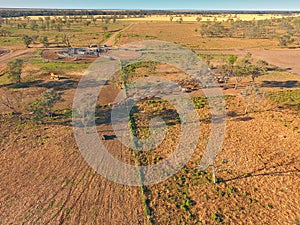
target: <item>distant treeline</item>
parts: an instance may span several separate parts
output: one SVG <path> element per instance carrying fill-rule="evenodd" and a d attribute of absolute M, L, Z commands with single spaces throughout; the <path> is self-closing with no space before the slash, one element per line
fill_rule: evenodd
<path fill-rule="evenodd" d="M 160 15 L 164 15 L 185 14 L 189 15 L 194 14 L 201 14 L 205 15 L 210 14 L 280 14 L 285 15 L 297 13 L 300 13 L 300 11 L 237 11 L 205 10 L 147 10 L 92 10 L 84 9 L 80 10 L 76 9 L 40 9 L 18 8 L 20 9 L 14 8 L 2 8 L 0 11 L 0 17 L 6 18 L 9 17 L 15 17 L 38 16 L 68 16 L 83 15 L 81 16 L 88 15 L 133 15 L 137 16 Z"/>

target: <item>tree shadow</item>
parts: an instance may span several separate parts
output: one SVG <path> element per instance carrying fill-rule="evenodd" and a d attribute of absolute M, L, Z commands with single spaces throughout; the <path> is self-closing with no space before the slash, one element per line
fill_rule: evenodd
<path fill-rule="evenodd" d="M 286 174 L 293 173 L 299 173 L 300 175 L 300 170 L 295 166 L 294 165 L 294 169 L 282 170 L 283 171 L 278 170 L 276 171 L 264 172 L 260 173 L 261 171 L 266 170 L 273 169 L 277 169 L 284 166 L 284 167 L 289 166 L 295 163 L 294 159 L 289 162 L 285 163 L 277 164 L 276 167 L 274 166 L 267 167 L 268 164 L 267 163 L 263 163 L 266 164 L 262 167 L 253 171 L 244 173 L 241 175 L 236 176 L 236 177 L 225 180 L 224 181 L 224 182 L 228 182 L 238 180 L 245 179 L 253 177 L 257 177 L 274 176 L 282 176 Z"/>
<path fill-rule="evenodd" d="M 111 122 L 111 113 L 112 109 L 110 108 L 99 108 L 101 109 L 96 109 L 95 116 L 95 124 L 97 125 L 110 124 Z"/>
<path fill-rule="evenodd" d="M 268 87 L 275 88 L 273 87 L 289 88 L 294 88 L 298 87 L 299 89 L 300 85 L 300 82 L 296 81 L 298 80 L 289 80 L 287 81 L 263 81 L 261 86 L 264 87 Z"/>
<path fill-rule="evenodd" d="M 73 89 L 77 87 L 78 82 L 74 80 L 68 79 L 61 80 L 57 81 L 45 81 L 40 79 L 40 80 L 31 81 L 27 82 L 24 82 L 16 84 L 10 84 L 0 85 L 0 88 L 6 87 L 16 89 L 25 89 L 33 87 L 39 87 L 46 88 L 51 89 L 49 88 L 54 88 L 61 91 L 66 90 Z"/>
<path fill-rule="evenodd" d="M 35 86 L 38 86 L 36 87 L 51 88 L 56 88 L 54 89 L 62 91 L 64 90 L 75 89 L 77 86 L 78 82 L 74 80 L 68 79 L 64 79 L 66 80 L 56 81 L 50 81 L 41 83 Z"/>
<path fill-rule="evenodd" d="M 248 117 L 243 117 L 235 118 L 234 121 L 237 121 L 244 122 L 253 120 L 255 118 L 251 117 L 247 116 Z"/>
<path fill-rule="evenodd" d="M 102 139 L 105 140 L 113 140 L 117 138 L 117 136 L 115 135 L 102 135 Z"/>
<path fill-rule="evenodd" d="M 42 80 L 36 80 L 34 81 L 22 82 L 18 83 L 14 83 L 12 82 L 5 84 L 0 85 L 0 88 L 17 88 L 15 89 L 22 88 L 28 88 L 35 85 L 39 83 L 41 83 L 44 81 Z"/>
<path fill-rule="evenodd" d="M 89 79 L 87 80 L 82 80 L 80 84 L 81 85 L 77 87 L 79 88 L 83 88 L 81 89 L 90 88 L 95 88 L 107 85 L 109 83 L 105 80 L 99 80 L 93 79 Z"/>
<path fill-rule="evenodd" d="M 227 116 L 230 117 L 237 117 L 240 115 L 234 111 L 231 111 L 227 113 Z"/>

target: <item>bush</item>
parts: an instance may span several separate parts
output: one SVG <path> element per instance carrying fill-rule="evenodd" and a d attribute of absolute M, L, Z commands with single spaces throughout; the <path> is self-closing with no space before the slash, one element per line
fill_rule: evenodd
<path fill-rule="evenodd" d="M 224 216 L 222 214 L 218 213 L 213 213 L 211 216 L 211 218 L 215 221 L 219 223 L 222 223 L 224 219 Z"/>

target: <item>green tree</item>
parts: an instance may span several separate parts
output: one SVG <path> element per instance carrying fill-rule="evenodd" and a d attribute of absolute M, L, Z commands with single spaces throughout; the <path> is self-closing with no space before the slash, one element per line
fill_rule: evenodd
<path fill-rule="evenodd" d="M 248 58 L 247 55 L 245 58 L 238 62 L 237 61 L 237 65 L 234 68 L 233 74 L 235 77 L 235 89 L 239 88 L 238 87 L 238 85 L 242 80 L 243 78 L 249 75 L 248 67 L 252 64 L 251 63 Z"/>
<path fill-rule="evenodd" d="M 29 48 L 29 46 L 32 42 L 33 41 L 32 37 L 31 37 L 27 35 L 23 35 L 23 41 L 27 48 Z"/>
<path fill-rule="evenodd" d="M 31 104 L 31 108 L 34 116 L 33 119 L 36 121 L 42 121 L 43 118 L 47 115 L 51 116 L 52 118 L 53 112 L 53 107 L 58 101 L 62 100 L 62 93 L 55 90 L 54 88 L 47 90 L 46 91 L 42 93 L 42 95 L 40 99 L 35 99 L 35 101 Z"/>
<path fill-rule="evenodd" d="M 47 36 L 43 36 L 45 37 L 41 37 L 40 41 L 43 45 L 45 48 L 49 47 L 49 41 Z"/>
<path fill-rule="evenodd" d="M 244 78 L 242 77 L 251 76 L 252 81 L 254 84 L 256 78 L 261 75 L 265 74 L 267 70 L 267 62 L 263 61 L 258 61 L 257 64 L 253 64 L 251 58 L 252 54 L 250 53 L 248 53 L 242 60 L 237 63 L 237 66 L 234 67 L 234 71 L 236 78 L 235 90 L 236 88 L 237 90 L 238 83 Z"/>
<path fill-rule="evenodd" d="M 266 73 L 266 68 L 261 66 L 253 65 L 252 64 L 248 66 L 247 69 L 248 74 L 251 76 L 252 82 L 255 82 L 255 78 L 257 78 L 257 77 Z"/>
<path fill-rule="evenodd" d="M 230 55 L 227 60 L 228 60 L 229 72 L 229 76 L 232 76 L 234 73 L 234 66 L 238 58 L 238 56 L 234 55 Z"/>
<path fill-rule="evenodd" d="M 233 66 L 237 60 L 239 58 L 235 55 L 231 55 L 228 57 L 228 62 L 230 66 L 231 64 L 232 68 Z"/>
<path fill-rule="evenodd" d="M 9 77 L 12 81 L 16 83 L 20 83 L 21 81 L 21 75 L 24 61 L 20 59 L 16 59 L 12 61 L 11 60 L 8 64 L 7 62 L 7 73 Z"/>

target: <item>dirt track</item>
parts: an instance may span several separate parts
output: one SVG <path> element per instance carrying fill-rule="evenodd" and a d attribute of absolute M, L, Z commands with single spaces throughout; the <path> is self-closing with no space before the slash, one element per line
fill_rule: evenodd
<path fill-rule="evenodd" d="M 114 33 L 106 42 L 107 45 L 110 46 L 114 47 L 115 41 L 115 39 L 118 34 L 123 32 L 130 28 L 134 25 L 132 22 L 131 24 L 127 26 L 121 30 L 117 32 Z"/>
<path fill-rule="evenodd" d="M 8 53 L 1 56 L 0 57 L 0 70 L 1 72 L 4 68 L 5 69 L 7 61 L 9 61 L 17 57 L 28 54 L 29 53 L 35 52 L 36 48 L 27 48 L 29 49 L 21 50 L 12 50 Z"/>
<path fill-rule="evenodd" d="M 28 53 L 32 51 L 31 49 L 27 49 L 25 50 L 21 50 L 11 51 L 8 53 L 1 56 L 0 57 L 0 71 L 1 71 L 5 68 L 6 62 L 14 58 Z"/>

